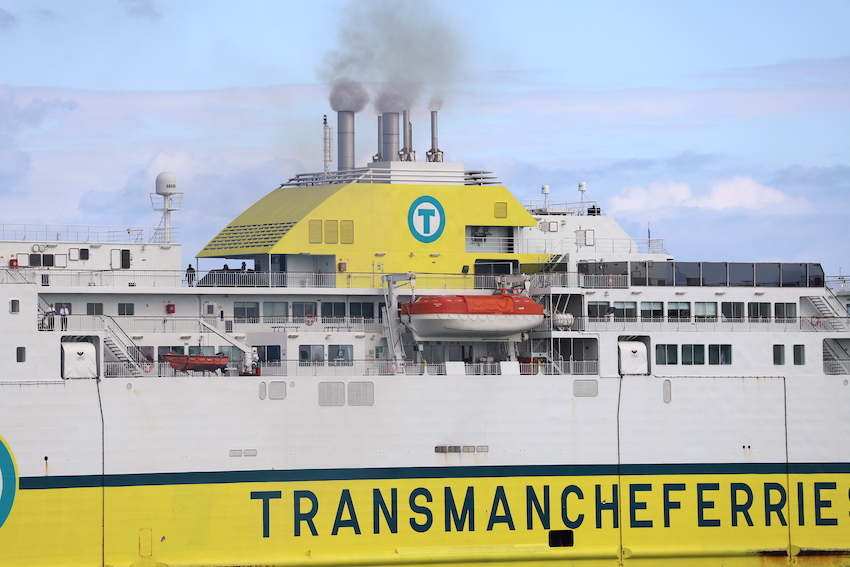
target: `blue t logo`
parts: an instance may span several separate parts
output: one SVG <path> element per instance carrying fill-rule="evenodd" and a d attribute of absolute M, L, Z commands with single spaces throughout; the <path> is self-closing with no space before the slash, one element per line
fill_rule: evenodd
<path fill-rule="evenodd" d="M 418 198 L 411 204 L 408 215 L 408 223 L 411 234 L 419 241 L 425 243 L 433 242 L 441 236 L 446 224 L 444 209 L 437 199 L 429 196 L 423 196 Z"/>
<path fill-rule="evenodd" d="M 1 528 L 11 511 L 17 488 L 17 477 L 15 465 L 12 455 L 4 439 L 0 436 L 0 526 Z"/>

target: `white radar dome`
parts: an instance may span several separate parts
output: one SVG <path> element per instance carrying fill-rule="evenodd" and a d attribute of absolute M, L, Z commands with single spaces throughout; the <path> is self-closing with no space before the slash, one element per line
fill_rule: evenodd
<path fill-rule="evenodd" d="M 177 193 L 177 188 L 176 179 L 174 175 L 168 172 L 161 172 L 156 179 L 156 193 L 159 195 L 172 195 Z"/>

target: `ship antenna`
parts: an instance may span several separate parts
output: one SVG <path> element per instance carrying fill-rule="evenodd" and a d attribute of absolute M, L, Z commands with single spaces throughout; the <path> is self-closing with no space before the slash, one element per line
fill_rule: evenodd
<path fill-rule="evenodd" d="M 585 207 L 585 202 L 586 182 L 579 182 L 578 189 L 581 194 L 581 206 L 580 211 L 581 209 L 583 215 L 586 214 Z"/>
<path fill-rule="evenodd" d="M 330 169 L 330 164 L 333 160 L 332 155 L 333 133 L 333 128 L 328 124 L 327 115 L 323 115 L 323 142 L 324 154 L 323 158 L 324 164 L 324 175 L 326 179 L 328 178 Z"/>
<path fill-rule="evenodd" d="M 156 192 L 150 194 L 152 205 L 154 210 L 163 212 L 162 218 L 160 224 L 162 231 L 158 238 L 152 238 L 152 240 L 168 244 L 172 243 L 173 239 L 173 230 L 171 226 L 170 212 L 180 210 L 183 193 L 177 191 L 176 179 L 174 175 L 168 172 L 162 172 L 157 177 L 155 183 Z M 162 197 L 161 205 L 158 197 Z"/>

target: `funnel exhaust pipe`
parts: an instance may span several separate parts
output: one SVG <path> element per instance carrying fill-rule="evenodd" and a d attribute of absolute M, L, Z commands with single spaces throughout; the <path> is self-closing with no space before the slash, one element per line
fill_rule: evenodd
<path fill-rule="evenodd" d="M 399 114 L 396 112 L 387 112 L 382 114 L 382 156 L 384 161 L 399 161 Z"/>
<path fill-rule="evenodd" d="M 377 153 L 373 156 L 372 161 L 376 163 L 383 161 L 382 147 L 383 141 L 383 123 L 382 117 L 380 114 L 377 118 Z"/>
<path fill-rule="evenodd" d="M 353 111 L 338 111 L 338 171 L 354 169 L 355 165 L 355 144 L 354 140 L 355 132 Z"/>
<path fill-rule="evenodd" d="M 443 153 L 438 148 L 438 126 L 437 111 L 431 111 L 431 149 L 426 152 L 426 157 L 428 162 L 443 162 Z"/>
<path fill-rule="evenodd" d="M 402 115 L 403 125 L 403 141 L 404 145 L 399 154 L 401 161 L 415 161 L 415 153 L 412 148 L 412 125 L 410 121 L 410 110 L 404 110 Z"/>

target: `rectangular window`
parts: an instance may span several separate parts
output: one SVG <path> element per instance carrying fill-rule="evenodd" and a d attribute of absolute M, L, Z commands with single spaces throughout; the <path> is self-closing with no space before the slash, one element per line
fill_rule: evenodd
<path fill-rule="evenodd" d="M 776 303 L 774 306 L 774 311 L 775 319 L 780 322 L 793 322 L 797 316 L 796 303 Z"/>
<path fill-rule="evenodd" d="M 53 267 L 54 265 L 54 255 L 52 254 L 44 254 L 42 257 L 42 265 L 45 267 Z"/>
<path fill-rule="evenodd" d="M 323 318 L 345 318 L 346 303 L 342 302 L 322 302 L 321 309 L 321 314 Z"/>
<path fill-rule="evenodd" d="M 215 352 L 228 355 L 230 363 L 237 363 L 242 360 L 242 351 L 238 347 L 230 345 L 220 346 Z"/>
<path fill-rule="evenodd" d="M 785 352 L 784 345 L 776 344 L 773 347 L 773 365 L 785 365 Z"/>
<path fill-rule="evenodd" d="M 721 315 L 722 321 L 742 322 L 744 315 L 744 302 L 721 302 Z"/>
<path fill-rule="evenodd" d="M 705 365 L 705 346 L 701 344 L 682 344 L 682 365 Z"/>
<path fill-rule="evenodd" d="M 263 302 L 263 321 L 269 323 L 282 323 L 286 322 L 288 315 L 288 302 Z"/>
<path fill-rule="evenodd" d="M 188 348 L 188 355 L 199 355 L 210 356 L 215 354 L 215 350 L 213 345 L 190 345 Z"/>
<path fill-rule="evenodd" d="M 17 351 L 16 355 L 17 359 L 17 362 L 21 363 L 26 361 L 26 347 L 17 347 Z"/>
<path fill-rule="evenodd" d="M 87 315 L 103 315 L 103 303 L 87 303 L 86 312 Z"/>
<path fill-rule="evenodd" d="M 166 361 L 163 357 L 164 354 L 172 353 L 177 354 L 184 354 L 184 348 L 181 344 L 180 346 L 161 346 L 157 347 L 157 359 L 160 363 Z"/>
<path fill-rule="evenodd" d="M 694 302 L 694 316 L 696 321 L 717 321 L 717 302 Z"/>
<path fill-rule="evenodd" d="M 88 248 L 83 248 L 79 249 L 79 259 L 82 260 L 89 260 L 89 252 L 90 252 Z"/>
<path fill-rule="evenodd" d="M 670 345 L 660 344 L 656 346 L 656 364 L 661 365 L 672 365 L 677 364 L 677 345 L 669 344 Z"/>
<path fill-rule="evenodd" d="M 794 365 L 805 365 L 805 345 L 794 345 L 793 348 L 794 361 Z"/>
<path fill-rule="evenodd" d="M 256 347 L 257 349 L 259 360 L 262 362 L 279 362 L 281 359 L 281 345 L 261 345 Z"/>
<path fill-rule="evenodd" d="M 234 318 L 238 321 L 252 323 L 258 322 L 259 318 L 259 302 L 235 301 L 234 304 Z"/>
<path fill-rule="evenodd" d="M 641 302 L 640 306 L 641 310 L 641 317 L 643 321 L 660 320 L 663 318 L 663 311 L 662 302 L 658 301 L 658 302 L 652 301 L 654 302 Z"/>
<path fill-rule="evenodd" d="M 319 365 L 324 363 L 324 345 L 299 345 L 299 365 Z"/>
<path fill-rule="evenodd" d="M 118 303 L 118 316 L 130 316 L 134 315 L 134 303 Z"/>
<path fill-rule="evenodd" d="M 332 344 L 328 346 L 329 366 L 351 366 L 353 363 L 353 345 L 336 345 Z"/>
<path fill-rule="evenodd" d="M 614 301 L 614 314 L 615 318 L 636 320 L 637 314 L 637 303 L 632 301 Z"/>
<path fill-rule="evenodd" d="M 769 322 L 770 318 L 771 304 L 764 302 L 750 302 L 748 305 L 748 316 L 751 322 Z"/>
<path fill-rule="evenodd" d="M 668 302 L 668 316 L 669 320 L 674 322 L 689 321 L 690 319 L 690 302 Z"/>
<path fill-rule="evenodd" d="M 369 303 L 363 302 L 351 302 L 349 305 L 349 314 L 351 317 L 374 318 L 374 304 L 370 302 Z"/>
<path fill-rule="evenodd" d="M 10 302 L 10 313 L 19 313 L 20 311 L 20 300 L 18 299 L 11 299 Z"/>
<path fill-rule="evenodd" d="M 138 348 L 140 353 L 143 357 L 145 361 L 154 361 L 154 353 L 155 351 L 153 346 L 139 346 Z"/>
<path fill-rule="evenodd" d="M 609 302 L 599 301 L 596 302 L 592 301 L 588 303 L 588 316 L 591 318 L 604 318 L 608 314 L 609 306 Z"/>
<path fill-rule="evenodd" d="M 293 312 L 292 314 L 294 318 L 315 317 L 316 315 L 316 302 L 293 302 L 292 307 Z"/>
<path fill-rule="evenodd" d="M 718 345 L 709 345 L 709 365 L 730 365 L 732 361 L 732 354 L 731 345 L 725 344 Z"/>

